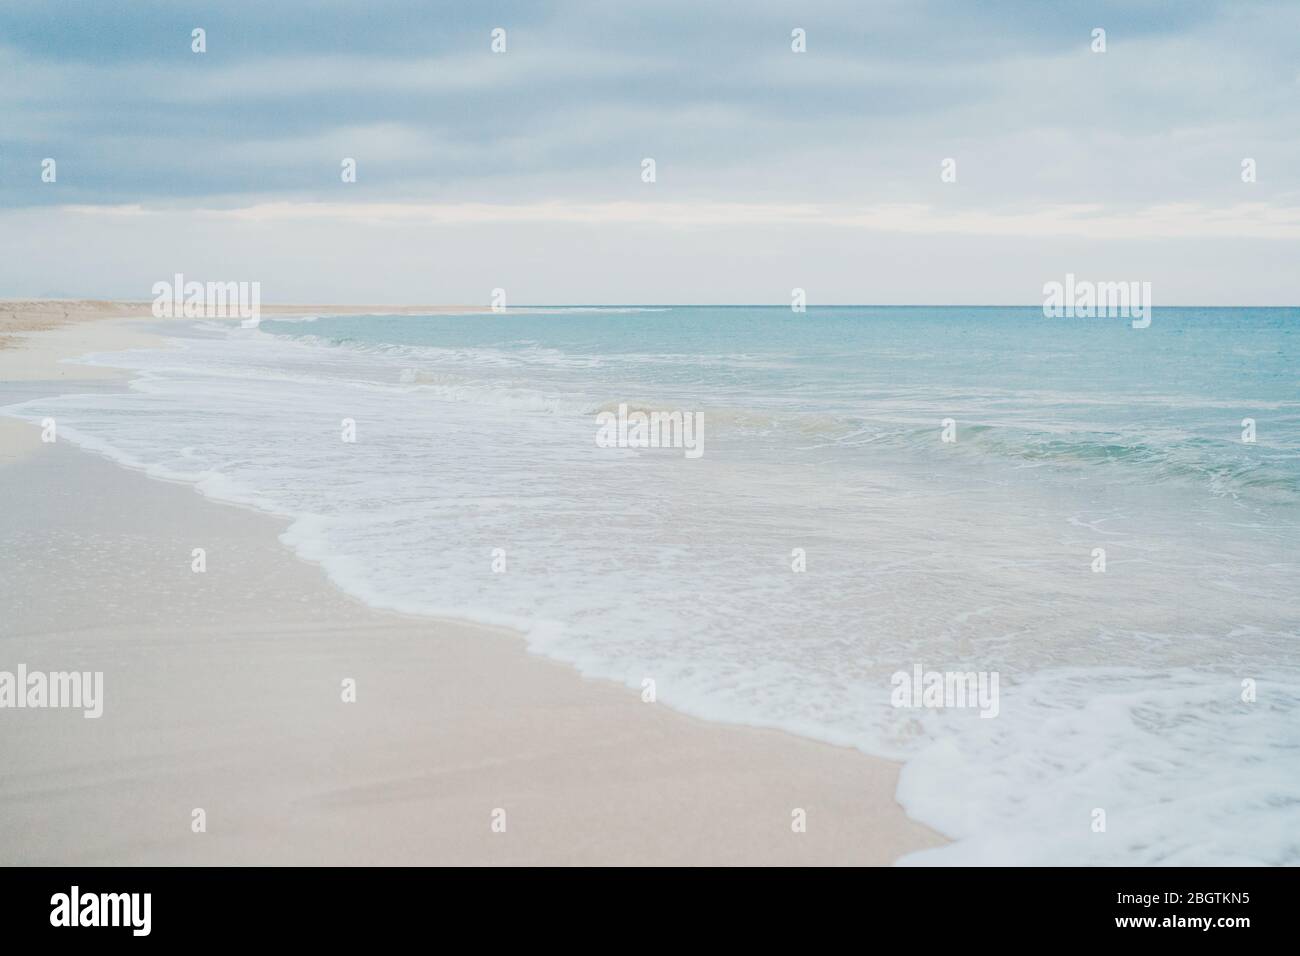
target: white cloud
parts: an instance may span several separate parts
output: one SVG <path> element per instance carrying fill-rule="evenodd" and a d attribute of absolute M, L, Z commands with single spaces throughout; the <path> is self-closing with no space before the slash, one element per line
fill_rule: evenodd
<path fill-rule="evenodd" d="M 1147 239 L 1300 239 L 1300 205 L 1283 207 L 1258 201 L 1216 206 L 1193 202 L 1173 203 L 1112 210 L 1101 204 L 1067 204 L 1017 209 L 981 210 L 922 203 L 889 203 L 856 207 L 839 204 L 715 202 L 614 202 L 592 203 L 556 201 L 515 204 L 472 203 L 340 203 L 276 201 L 234 208 L 202 208 L 191 211 L 198 220 L 224 219 L 269 224 L 310 221 L 338 223 L 420 223 L 441 225 L 536 224 L 577 224 L 609 227 L 651 225 L 682 229 L 764 225 L 802 225 L 900 234 L 1143 240 Z M 128 204 L 68 206 L 66 212 L 91 217 L 174 215 L 175 209 Z"/>

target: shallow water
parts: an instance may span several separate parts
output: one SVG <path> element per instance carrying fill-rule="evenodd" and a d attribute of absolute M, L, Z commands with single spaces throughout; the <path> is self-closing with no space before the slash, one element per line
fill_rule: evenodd
<path fill-rule="evenodd" d="M 255 331 L 207 321 L 169 332 L 179 347 L 96 358 L 137 370 L 130 392 L 40 399 L 10 409 L 25 418 L 58 417 L 60 434 L 157 475 L 195 482 L 204 493 L 293 517 L 286 540 L 342 587 L 376 606 L 510 624 L 526 630 L 531 648 L 639 689 L 652 678 L 659 701 L 707 718 L 772 726 L 907 761 L 898 796 L 910 813 L 958 841 L 907 862 L 1300 863 L 1300 599 L 1300 342 L 1297 309 L 1157 309 L 1151 327 L 1134 331 L 1124 319 L 1045 319 L 1038 308 L 676 308 L 554 309 L 468 316 L 358 316 L 263 322 Z M 705 450 L 598 448 L 596 414 L 619 407 L 702 412 Z M 923 669 L 999 674 L 999 712 L 892 707 L 891 674 Z M 1243 418 L 1255 419 L 1256 441 L 1242 442 Z M 343 419 L 355 421 L 356 442 L 341 441 Z M 1094 548 L 1106 549 L 1106 572 L 1094 572 Z"/>

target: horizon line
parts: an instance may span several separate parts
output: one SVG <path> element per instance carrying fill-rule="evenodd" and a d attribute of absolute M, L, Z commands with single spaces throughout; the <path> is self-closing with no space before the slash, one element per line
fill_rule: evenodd
<path fill-rule="evenodd" d="M 445 302 L 334 302 L 316 303 L 267 301 L 261 303 L 262 307 L 277 308 L 390 308 L 413 309 L 421 308 L 483 311 L 502 314 L 525 309 L 546 308 L 655 308 L 744 308 L 791 309 L 788 302 L 734 302 L 720 303 L 698 302 L 534 302 L 514 304 L 496 310 L 490 304 Z M 836 308 L 921 308 L 1042 309 L 1043 302 L 1023 303 L 830 302 L 805 305 L 804 310 Z M 0 303 L 99 303 L 129 306 L 153 304 L 154 298 L 141 299 L 91 296 L 0 296 Z M 1151 307 L 1162 309 L 1300 309 L 1300 304 L 1237 304 L 1221 305 L 1170 303 Z"/>

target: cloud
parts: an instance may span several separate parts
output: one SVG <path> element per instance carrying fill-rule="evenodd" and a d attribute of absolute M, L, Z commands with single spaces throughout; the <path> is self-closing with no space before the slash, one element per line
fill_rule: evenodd
<path fill-rule="evenodd" d="M 1265 203 L 1241 202 L 1219 208 L 1197 203 L 1163 204 L 1117 213 L 1095 204 L 1075 204 L 993 212 L 946 209 L 934 205 L 893 203 L 852 208 L 838 205 L 725 202 L 652 202 L 492 204 L 482 203 L 318 203 L 269 202 L 245 207 L 192 210 L 195 220 L 234 220 L 270 225 L 294 222 L 364 223 L 370 225 L 413 223 L 432 225 L 576 224 L 599 226 L 653 225 L 678 229 L 704 229 L 721 227 L 798 225 L 915 235 L 952 235 L 1032 238 L 1051 237 L 1139 240 L 1164 239 L 1243 239 L 1300 240 L 1300 204 L 1282 209 Z M 62 210 L 73 215 L 134 218 L 175 214 L 173 210 L 131 204 L 119 206 L 69 206 Z"/>
<path fill-rule="evenodd" d="M 434 4 L 388 0 L 362 10 L 350 5 L 239 2 L 204 9 L 149 2 L 109 13 L 90 5 L 5 8 L 0 25 L 0 103 L 7 117 L 0 201 L 10 205 L 273 195 L 327 201 L 342 154 L 366 166 L 366 198 L 621 199 L 642 156 L 656 156 L 678 198 L 830 199 L 875 183 L 895 201 L 924 201 L 936 161 L 954 155 L 975 172 L 985 200 L 1045 202 L 1198 200 L 1241 155 L 1267 147 L 1270 186 L 1300 189 L 1300 106 L 1293 95 L 1300 7 L 1261 2 L 1097 3 L 1082 13 L 1071 3 L 857 2 L 656 3 L 630 12 L 599 2 Z M 50 155 L 68 170 L 56 192 L 23 172 Z M 189 29 L 201 19 L 210 33 L 208 54 L 189 53 Z M 508 54 L 491 54 L 487 32 L 500 23 L 511 31 Z M 1106 55 L 1089 53 L 1090 30 L 1099 23 L 1110 31 Z M 808 53 L 790 53 L 789 30 L 796 23 L 809 32 Z"/>
<path fill-rule="evenodd" d="M 635 249 L 637 236 L 725 232 L 734 257 L 764 261 L 783 228 L 812 248 L 882 236 L 951 244 L 976 258 L 991 239 L 1044 244 L 1192 241 L 1214 247 L 1218 271 L 1240 282 L 1260 260 L 1259 244 L 1294 242 L 1300 194 L 1300 101 L 1295 97 L 1300 5 L 1262 0 L 968 2 L 964 0 L 660 2 L 630 8 L 602 0 L 457 3 L 228 0 L 208 7 L 147 0 L 125 6 L 63 3 L 5 5 L 0 16 L 0 207 L 45 210 L 53 222 L 165 222 L 287 230 L 310 249 L 317 224 L 337 243 L 356 225 L 376 235 L 411 230 L 411 240 L 427 247 L 426 227 L 497 236 L 509 229 L 599 235 L 610 248 Z M 660 281 L 687 290 L 704 282 L 683 259 Z M 197 24 L 208 30 L 209 53 L 191 54 L 188 33 Z M 1246 156 L 1258 161 L 1259 182 L 1242 184 L 1239 165 Z M 490 52 L 489 30 L 508 29 L 509 53 Z M 1089 52 L 1091 29 L 1107 29 L 1108 52 Z M 808 53 L 790 52 L 790 29 L 807 30 Z M 358 161 L 357 183 L 339 181 L 343 157 Z M 57 158 L 58 183 L 41 182 L 40 162 Z M 608 267 L 633 285 L 636 257 Z M 640 181 L 642 158 L 657 160 L 657 183 Z M 940 162 L 956 159 L 958 182 L 940 182 Z M 957 292 L 975 287 L 954 275 L 931 278 Z M 1186 253 L 1186 242 L 1151 250 L 1170 261 Z M 273 244 L 263 249 L 269 269 L 290 251 Z M 439 256 L 468 256 L 471 246 L 437 246 Z M 556 285 L 555 295 L 580 301 L 582 289 Z M 37 253 L 20 243 L 11 253 L 30 264 Z M 354 264 L 362 272 L 384 270 L 378 259 Z"/>

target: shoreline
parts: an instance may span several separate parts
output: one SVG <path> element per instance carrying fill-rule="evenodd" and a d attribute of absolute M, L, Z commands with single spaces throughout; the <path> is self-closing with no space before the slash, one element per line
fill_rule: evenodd
<path fill-rule="evenodd" d="M 14 613 L 0 631 L 0 669 L 103 670 L 106 702 L 102 720 L 62 711 L 0 711 L 23 726 L 6 743 L 5 765 L 16 768 L 0 785 L 0 863 L 237 863 L 882 864 L 947 841 L 906 817 L 895 799 L 900 764 L 779 731 L 709 722 L 651 703 L 616 682 L 584 678 L 573 667 L 530 653 L 515 631 L 373 609 L 339 590 L 320 569 L 279 541 L 288 520 L 205 497 L 179 483 L 158 481 L 63 441 L 44 445 L 35 426 L 0 416 L 0 485 L 15 506 L 0 519 L 0 539 L 25 558 L 0 582 Z M 163 339 L 128 326 L 149 317 L 147 305 L 60 303 L 44 312 L 0 301 L 0 317 L 27 308 L 45 323 L 0 322 L 0 381 L 56 392 L 77 381 L 127 381 L 124 370 L 58 363 L 87 352 L 162 345 Z M 191 571 L 191 551 L 204 542 L 205 573 Z M 206 811 L 206 833 L 191 832 L 193 809 Z M 491 832 L 495 809 L 507 810 L 507 832 Z M 341 700 L 341 681 L 356 680 L 356 703 Z M 806 810 L 807 832 L 792 833 L 793 810 Z M 336 311 L 330 307 L 277 307 L 287 314 Z"/>

